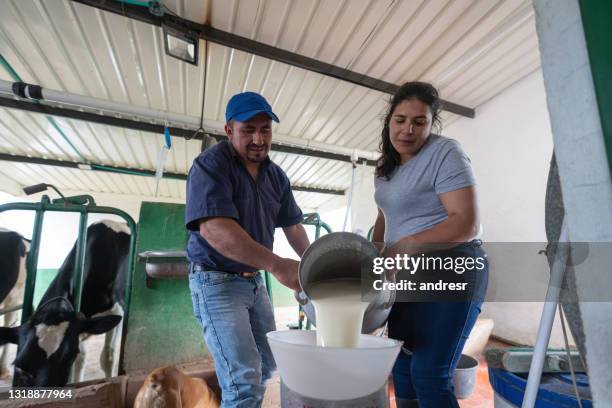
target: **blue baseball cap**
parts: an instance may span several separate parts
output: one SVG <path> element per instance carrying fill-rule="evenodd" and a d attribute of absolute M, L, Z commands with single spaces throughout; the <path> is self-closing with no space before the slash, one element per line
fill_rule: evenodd
<path fill-rule="evenodd" d="M 246 121 L 259 113 L 265 113 L 273 120 L 279 124 L 279 120 L 269 104 L 263 96 L 254 92 L 243 92 L 235 95 L 231 97 L 227 104 L 225 116 L 227 122 L 233 119 L 242 122 Z"/>

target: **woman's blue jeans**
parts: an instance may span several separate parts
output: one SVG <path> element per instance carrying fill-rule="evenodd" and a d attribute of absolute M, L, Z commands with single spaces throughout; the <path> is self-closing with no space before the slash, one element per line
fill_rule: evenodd
<path fill-rule="evenodd" d="M 219 272 L 199 271 L 190 273 L 189 282 L 195 316 L 202 328 L 205 341 L 214 360 L 217 378 L 222 391 L 221 408 L 255 408 L 261 406 L 265 390 L 265 384 L 276 367 L 265 333 L 275 330 L 275 320 L 270 300 L 260 274 L 253 278 L 243 278 L 231 273 Z"/>
<path fill-rule="evenodd" d="M 442 301 L 396 302 L 393 306 L 389 317 L 388 326 L 389 337 L 403 341 L 404 344 L 393 369 L 393 379 L 396 397 L 408 400 L 418 400 L 420 408 L 459 408 L 458 403 L 454 394 L 452 376 L 462 352 L 463 347 L 480 313 L 488 278 L 488 263 L 485 269 L 468 279 L 474 286 L 474 292 L 466 299 L 451 301 Z M 440 252 L 435 256 L 486 256 L 479 246 L 463 243 L 461 246 Z M 415 275 L 421 273 L 428 273 L 425 271 L 417 271 Z"/>

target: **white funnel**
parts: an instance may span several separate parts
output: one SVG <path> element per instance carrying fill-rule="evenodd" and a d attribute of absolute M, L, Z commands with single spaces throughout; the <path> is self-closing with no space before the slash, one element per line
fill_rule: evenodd
<path fill-rule="evenodd" d="M 269 332 L 267 335 L 269 343 L 282 379 L 286 386 L 295 392 L 306 397 L 331 401 L 355 399 L 375 393 L 383 387 L 390 373 L 401 347 L 401 342 L 391 339 L 368 335 L 360 335 L 358 348 L 345 348 L 321 347 L 316 345 L 316 331 L 291 330 Z"/>

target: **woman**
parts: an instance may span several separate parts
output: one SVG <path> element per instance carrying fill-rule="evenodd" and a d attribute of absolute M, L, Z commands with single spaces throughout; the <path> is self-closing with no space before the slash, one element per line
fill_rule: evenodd
<path fill-rule="evenodd" d="M 474 177 L 468 160 L 457 141 L 432 133 L 432 127 L 440 127 L 441 102 L 436 89 L 430 84 L 419 82 L 408 82 L 401 87 L 391 100 L 382 131 L 381 149 L 382 154 L 377 163 L 375 183 L 375 199 L 379 209 L 373 235 L 373 242 L 384 242 L 383 257 L 394 257 L 398 254 L 419 255 L 426 251 L 428 257 L 456 260 L 467 257 L 482 259 L 483 268 L 462 273 L 444 268 L 434 262 L 428 270 L 411 271 L 411 280 L 443 277 L 448 281 L 462 280 L 470 288 L 449 302 L 445 292 L 420 292 L 410 301 L 396 301 L 390 313 L 388 327 L 389 337 L 403 341 L 404 345 L 392 371 L 398 408 L 412 407 L 429 408 L 459 407 L 453 391 L 452 376 L 465 342 L 478 316 L 487 282 L 488 266 L 479 241 L 474 239 L 478 232 L 479 221 Z M 432 253 L 431 243 L 437 248 Z"/>

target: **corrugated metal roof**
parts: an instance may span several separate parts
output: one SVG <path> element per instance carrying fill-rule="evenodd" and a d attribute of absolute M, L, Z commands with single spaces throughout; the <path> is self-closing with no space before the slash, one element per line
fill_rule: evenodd
<path fill-rule="evenodd" d="M 200 64 L 196 67 L 165 56 L 161 28 L 71 1 L 5 0 L 0 4 L 0 52 L 25 81 L 54 89 L 199 117 L 205 87 L 205 120 L 223 121 L 224 105 L 232 94 L 246 90 L 259 91 L 270 100 L 282 122 L 273 130 L 278 134 L 334 145 L 376 151 L 387 94 L 216 44 L 200 42 Z M 179 16 L 396 84 L 417 79 L 434 82 L 446 100 L 476 108 L 540 66 L 532 7 L 529 0 L 292 0 L 164 0 L 164 4 Z M 62 131 L 87 160 L 130 167 L 154 169 L 163 136 L 55 117 Z M 7 153 L 78 161 L 78 155 L 43 115 L 0 108 L 0 150 Z M 151 179 L 4 162 L 0 171 L 19 183 L 40 182 L 43 177 L 72 189 L 148 195 L 151 191 Z M 284 168 L 293 183 L 319 187 L 345 189 L 350 185 L 350 164 L 275 152 L 271 157 Z M 165 170 L 185 174 L 201 144 L 176 139 Z M 166 181 L 162 190 L 170 197 L 181 197 L 184 189 L 179 181 Z M 326 197 L 313 193 L 298 193 L 304 203 L 317 207 Z M 457 119 L 458 115 L 443 113 L 447 124 Z M 12 80 L 7 71 L 0 69 L 0 79 Z M 205 60 L 207 77 L 204 85 Z"/>
<path fill-rule="evenodd" d="M 154 178 L 148 177 L 73 169 L 25 163 L 12 163 L 0 161 L 0 173 L 24 186 L 37 184 L 42 182 L 51 183 L 62 191 L 89 191 L 93 193 L 116 193 L 129 195 L 142 196 L 150 198 L 154 197 L 156 185 Z M 337 196 L 326 194 L 298 191 L 294 191 L 294 195 L 299 206 L 306 211 L 314 210 Z M 181 180 L 161 179 L 159 187 L 158 197 L 185 200 L 185 182 Z M 311 184 L 310 187 L 332 188 L 338 188 L 337 185 L 322 185 Z M 316 180 L 320 179 L 312 170 L 309 179 Z M 332 167 L 344 166 L 348 173 L 350 164 L 340 164 Z M 319 175 L 324 174 L 326 170 L 322 169 L 317 171 Z"/>

